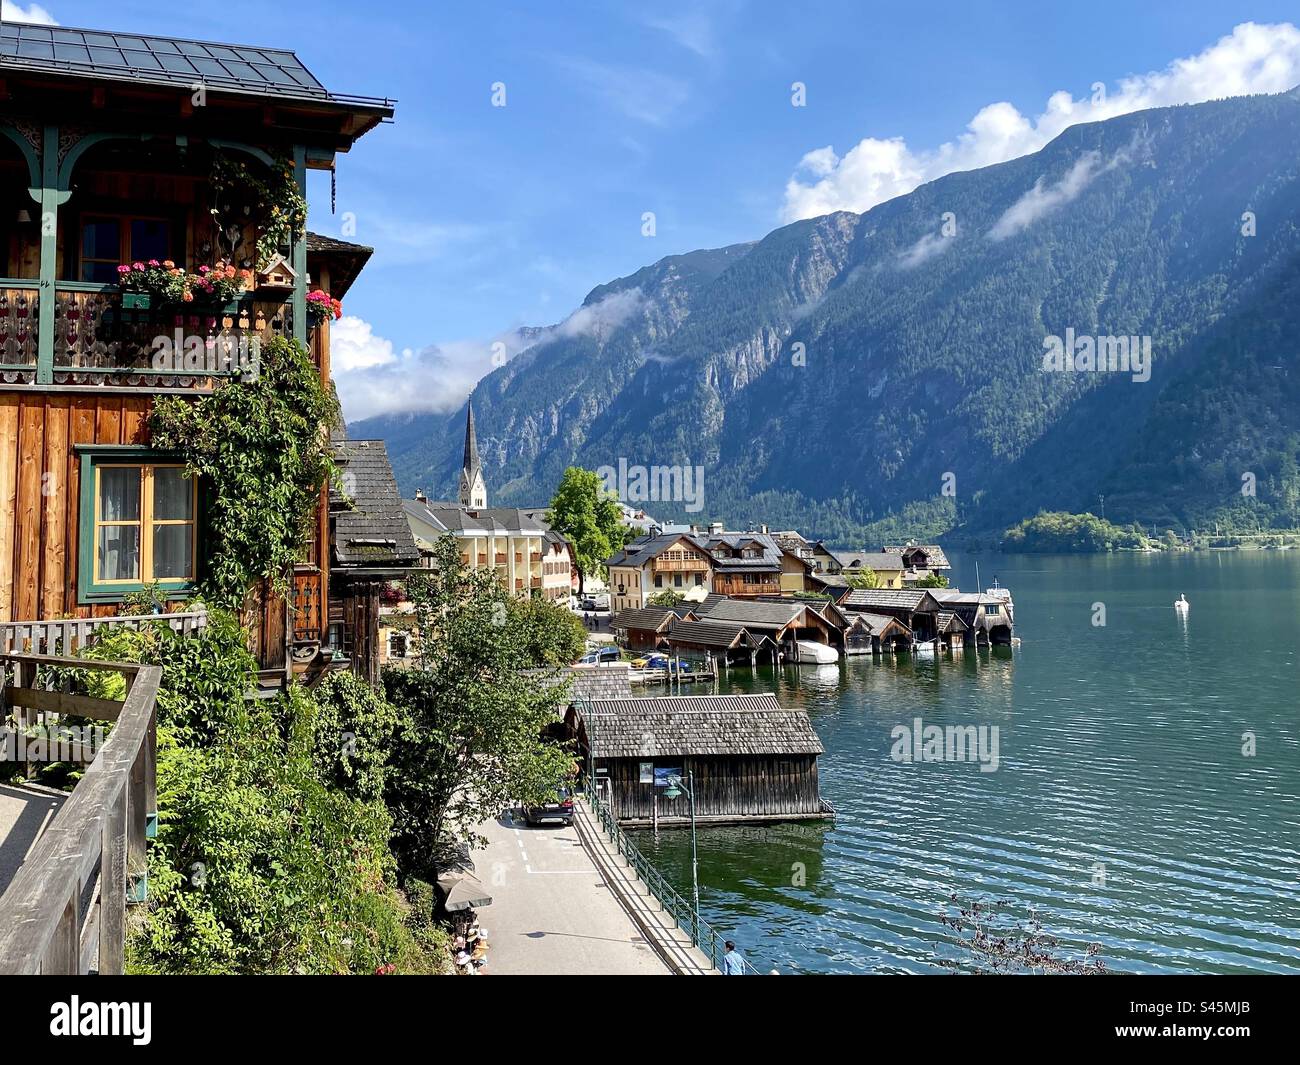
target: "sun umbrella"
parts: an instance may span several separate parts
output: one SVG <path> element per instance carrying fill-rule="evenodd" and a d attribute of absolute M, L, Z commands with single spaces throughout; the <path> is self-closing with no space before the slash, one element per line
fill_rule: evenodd
<path fill-rule="evenodd" d="M 489 905 L 493 901 L 481 881 L 471 873 L 454 869 L 438 878 L 438 888 L 444 896 L 444 907 L 448 912 L 452 912 Z"/>

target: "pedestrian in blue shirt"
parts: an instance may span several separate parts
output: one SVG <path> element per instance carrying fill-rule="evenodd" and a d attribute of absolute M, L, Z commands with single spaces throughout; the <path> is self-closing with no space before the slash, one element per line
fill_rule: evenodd
<path fill-rule="evenodd" d="M 744 959 L 736 949 L 733 941 L 725 941 L 725 952 L 722 962 L 722 975 L 744 975 Z"/>

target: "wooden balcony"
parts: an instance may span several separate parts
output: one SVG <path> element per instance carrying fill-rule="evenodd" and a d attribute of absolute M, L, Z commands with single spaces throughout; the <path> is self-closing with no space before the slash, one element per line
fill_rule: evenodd
<path fill-rule="evenodd" d="M 779 575 L 763 575 L 763 580 L 747 583 L 741 577 L 726 578 L 715 575 L 713 582 L 713 592 L 717 594 L 738 597 L 781 594 Z"/>
<path fill-rule="evenodd" d="M 254 299 L 252 294 L 228 305 L 207 307 L 183 304 L 171 306 L 124 307 L 121 295 L 109 288 L 56 281 L 54 295 L 52 376 L 46 387 L 82 389 L 121 388 L 184 392 L 209 390 L 224 379 L 255 374 L 259 347 L 276 335 L 293 335 L 292 306 L 281 299 Z M 40 292 L 34 281 L 31 288 L 11 284 L 0 289 L 0 382 L 10 386 L 39 385 Z"/>
<path fill-rule="evenodd" d="M 119 974 L 123 973 L 127 901 L 144 901 L 147 888 L 147 839 L 156 823 L 156 703 L 162 667 L 38 655 L 7 654 L 0 657 L 4 679 L 4 706 L 11 710 L 16 728 L 53 727 L 64 715 L 112 723 L 112 731 L 93 757 L 94 772 L 86 772 L 30 849 L 0 900 L 0 974 Z M 44 671 L 69 668 L 117 672 L 126 682 L 124 701 L 90 697 L 70 690 L 71 682 L 55 683 Z"/>
<path fill-rule="evenodd" d="M 653 570 L 660 572 L 706 572 L 710 567 L 709 561 L 703 558 L 697 559 L 675 560 L 655 558 L 652 563 Z"/>

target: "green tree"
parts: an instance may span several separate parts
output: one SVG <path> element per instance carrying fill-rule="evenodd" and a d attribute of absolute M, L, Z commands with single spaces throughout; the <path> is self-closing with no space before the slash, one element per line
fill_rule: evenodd
<path fill-rule="evenodd" d="M 877 573 L 868 566 L 858 570 L 846 571 L 845 576 L 850 587 L 856 589 L 875 589 L 880 587 L 880 582 Z"/>
<path fill-rule="evenodd" d="M 568 680 L 548 657 L 566 657 L 565 635 L 539 634 L 537 627 L 558 624 L 558 614 L 539 612 L 533 603 L 512 598 L 492 571 L 464 566 L 455 538 L 446 535 L 435 544 L 432 569 L 414 576 L 407 584 L 418 627 L 414 667 L 386 670 L 383 676 L 387 696 L 407 714 L 403 735 L 392 756 L 394 771 L 387 794 L 395 825 L 394 847 L 401 867 L 408 874 L 428 876 L 445 848 L 460 841 L 481 842 L 477 827 L 512 801 L 545 802 L 568 777 L 573 763 L 572 753 L 542 737 L 565 696 Z"/>
<path fill-rule="evenodd" d="M 585 578 L 592 575 L 604 576 L 606 560 L 627 542 L 632 532 L 622 521 L 622 512 L 615 497 L 604 490 L 597 472 L 571 466 L 565 470 L 546 516 L 547 523 L 565 536 L 573 545 L 579 571 L 579 595 L 583 593 Z"/>
<path fill-rule="evenodd" d="M 931 571 L 927 576 L 916 582 L 916 587 L 929 588 L 946 588 L 950 585 L 947 577 L 940 573 Z"/>
<path fill-rule="evenodd" d="M 674 607 L 684 599 L 683 594 L 671 589 L 665 589 L 648 597 L 646 601 L 647 605 L 669 608 Z"/>

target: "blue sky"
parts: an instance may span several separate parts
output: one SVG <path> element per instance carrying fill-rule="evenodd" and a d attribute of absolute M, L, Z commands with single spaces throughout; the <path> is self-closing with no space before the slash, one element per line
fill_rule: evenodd
<path fill-rule="evenodd" d="M 349 414 L 456 405 L 489 364 L 486 345 L 518 326 L 558 323 L 596 286 L 669 254 L 758 238 L 791 218 L 841 207 L 861 209 L 942 173 L 1034 150 L 1065 123 L 1140 106 L 1277 88 L 1300 80 L 1300 41 L 1294 4 L 1217 2 L 1045 4 L 1040 2 L 896 4 L 722 0 L 680 4 L 490 2 L 280 5 L 229 0 L 207 5 L 49 0 L 40 7 L 59 23 L 292 48 L 331 90 L 396 97 L 397 122 L 368 134 L 338 165 L 338 207 L 357 216 L 355 240 L 376 247 L 376 255 L 346 300 L 346 325 L 336 330 L 340 390 Z M 312 229 L 339 235 L 339 218 L 330 216 L 328 176 L 316 174 L 310 188 Z M 1270 27 L 1217 48 L 1216 43 L 1247 21 Z M 1110 111 L 1088 109 L 1097 82 L 1105 83 Z M 792 83 L 806 84 L 807 106 L 791 106 Z M 491 106 L 495 81 L 506 86 L 506 107 Z M 654 211 L 656 235 L 642 236 L 642 215 Z M 1064 99 L 1073 101 L 1073 118 L 1059 114 Z"/>

